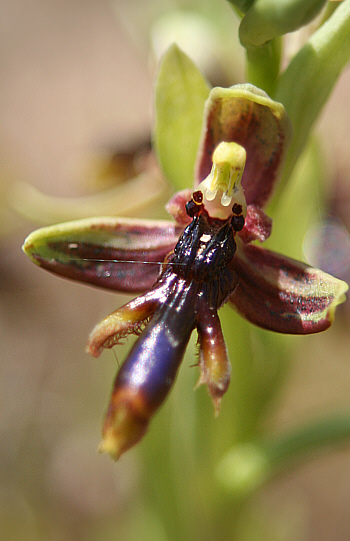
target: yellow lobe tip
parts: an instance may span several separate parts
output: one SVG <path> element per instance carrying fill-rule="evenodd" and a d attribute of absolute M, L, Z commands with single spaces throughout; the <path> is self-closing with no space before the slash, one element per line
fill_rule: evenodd
<path fill-rule="evenodd" d="M 120 456 L 140 441 L 147 429 L 151 414 L 145 410 L 142 398 L 130 388 L 120 388 L 113 392 L 102 431 L 102 441 L 99 447 L 99 451 L 108 453 L 114 460 L 118 460 Z"/>
<path fill-rule="evenodd" d="M 246 152 L 244 148 L 240 145 L 234 142 L 221 142 L 215 149 L 213 155 L 213 163 L 217 165 L 221 165 L 228 164 L 232 167 L 244 169 L 246 160 Z"/>
<path fill-rule="evenodd" d="M 122 451 L 117 447 L 115 439 L 112 435 L 108 436 L 108 434 L 101 442 L 98 448 L 98 452 L 101 453 L 108 453 L 113 460 L 117 461 L 120 457 L 122 453 Z"/>
<path fill-rule="evenodd" d="M 221 142 L 214 151 L 212 159 L 213 163 L 212 170 L 206 179 L 196 188 L 203 192 L 205 208 L 213 218 L 227 219 L 232 214 L 231 209 L 234 203 L 239 203 L 242 207 L 244 217 L 246 214 L 246 202 L 241 184 L 241 179 L 244 171 L 246 160 L 246 150 L 240 145 L 233 142 Z"/>

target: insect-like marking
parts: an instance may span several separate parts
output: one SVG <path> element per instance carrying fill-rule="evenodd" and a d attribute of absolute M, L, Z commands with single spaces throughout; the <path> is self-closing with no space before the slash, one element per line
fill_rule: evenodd
<path fill-rule="evenodd" d="M 236 251 L 235 233 L 243 227 L 242 206 L 234 204 L 231 217 L 224 220 L 210 217 L 203 203 L 203 193 L 197 190 L 185 207 L 192 221 L 183 231 L 173 251 L 167 258 L 160 276 L 148 296 L 139 297 L 146 307 L 144 313 L 149 316 L 148 304 L 156 299 L 155 306 L 151 307 L 151 318 L 122 365 L 116 377 L 111 400 L 104 425 L 102 449 L 117 457 L 140 439 L 146 430 L 151 417 L 164 401 L 174 381 L 192 331 L 197 327 L 200 347 L 200 383 L 207 383 L 217 411 L 222 397 L 228 386 L 230 377 L 230 366 L 218 318 L 217 311 L 236 287 L 238 279 L 229 266 Z M 111 347 L 115 342 L 110 335 L 101 347 Z M 126 306 L 127 318 L 132 319 L 132 307 Z M 122 321 L 118 328 L 121 333 L 125 326 Z M 122 318 L 122 308 L 114 314 Z M 97 342 L 94 335 L 91 342 Z"/>

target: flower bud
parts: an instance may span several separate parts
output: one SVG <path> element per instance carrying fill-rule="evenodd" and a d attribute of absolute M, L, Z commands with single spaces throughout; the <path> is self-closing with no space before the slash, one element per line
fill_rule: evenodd
<path fill-rule="evenodd" d="M 327 0 L 256 0 L 247 12 L 242 20 L 239 30 L 239 34 L 242 45 L 246 47 L 253 46 L 260 46 L 277 37 L 296 30 L 312 21 L 322 8 L 326 4 Z"/>

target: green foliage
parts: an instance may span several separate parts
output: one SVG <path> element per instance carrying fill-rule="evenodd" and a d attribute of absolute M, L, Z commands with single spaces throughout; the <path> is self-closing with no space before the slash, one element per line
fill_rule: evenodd
<path fill-rule="evenodd" d="M 315 32 L 292 60 L 278 81 L 274 97 L 277 101 L 281 101 L 286 108 L 293 124 L 294 136 L 287 158 L 281 189 L 287 180 L 309 137 L 310 131 L 315 121 L 320 114 L 336 83 L 340 74 L 350 59 L 350 0 L 344 0 L 328 20 Z"/>

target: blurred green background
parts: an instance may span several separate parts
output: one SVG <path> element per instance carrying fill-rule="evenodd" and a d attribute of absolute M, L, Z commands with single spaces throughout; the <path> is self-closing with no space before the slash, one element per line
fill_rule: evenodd
<path fill-rule="evenodd" d="M 125 301 L 125 297 L 68 282 L 40 271 L 22 254 L 20 247 L 26 235 L 38 225 L 19 218 L 6 204 L 6 194 L 15 180 L 25 180 L 49 195 L 72 197 L 92 192 L 86 175 L 92 154 L 149 138 L 152 118 L 152 84 L 155 62 L 148 39 L 150 25 L 155 16 L 177 7 L 195 8 L 196 2 L 149 2 L 148 10 L 142 0 L 115 0 L 114 4 L 103 0 L 0 0 L 1 79 L 0 170 L 0 330 L 1 350 L 0 379 L 0 539 L 6 541 L 162 541 L 185 540 L 348 541 L 350 528 L 350 452 L 346 446 L 321 454 L 275 478 L 247 499 L 226 492 L 216 474 L 218 463 L 235 442 L 248 440 L 251 434 L 278 434 L 307 421 L 349 409 L 350 368 L 349 303 L 339 307 L 334 327 L 319 336 L 283 337 L 256 330 L 224 308 L 223 324 L 234 367 L 233 377 L 244 385 L 231 385 L 217 420 L 205 389 L 192 390 L 198 376 L 194 368 L 194 339 L 188 352 L 172 395 L 155 419 L 144 441 L 115 464 L 106 456 L 97 454 L 101 424 L 117 365 L 113 352 L 107 352 L 97 361 L 84 353 L 86 339 L 94 324 Z M 349 104 L 350 70 L 345 71 L 316 129 L 326 145 L 314 148 L 297 171 L 297 179 L 274 212 L 273 247 L 291 256 L 300 257 L 304 232 L 329 214 L 341 221 L 347 231 L 350 227 L 350 154 Z M 241 82 L 242 54 L 238 47 L 232 70 L 209 71 L 215 82 L 226 84 Z M 169 191 L 143 216 L 164 216 L 162 208 Z M 130 343 L 115 352 L 121 361 Z M 227 7 L 222 0 L 219 12 L 224 21 Z M 311 185 L 303 185 L 302 178 L 316 176 Z M 338 277 L 348 279 L 345 262 Z M 208 18 L 215 2 L 208 2 Z"/>

